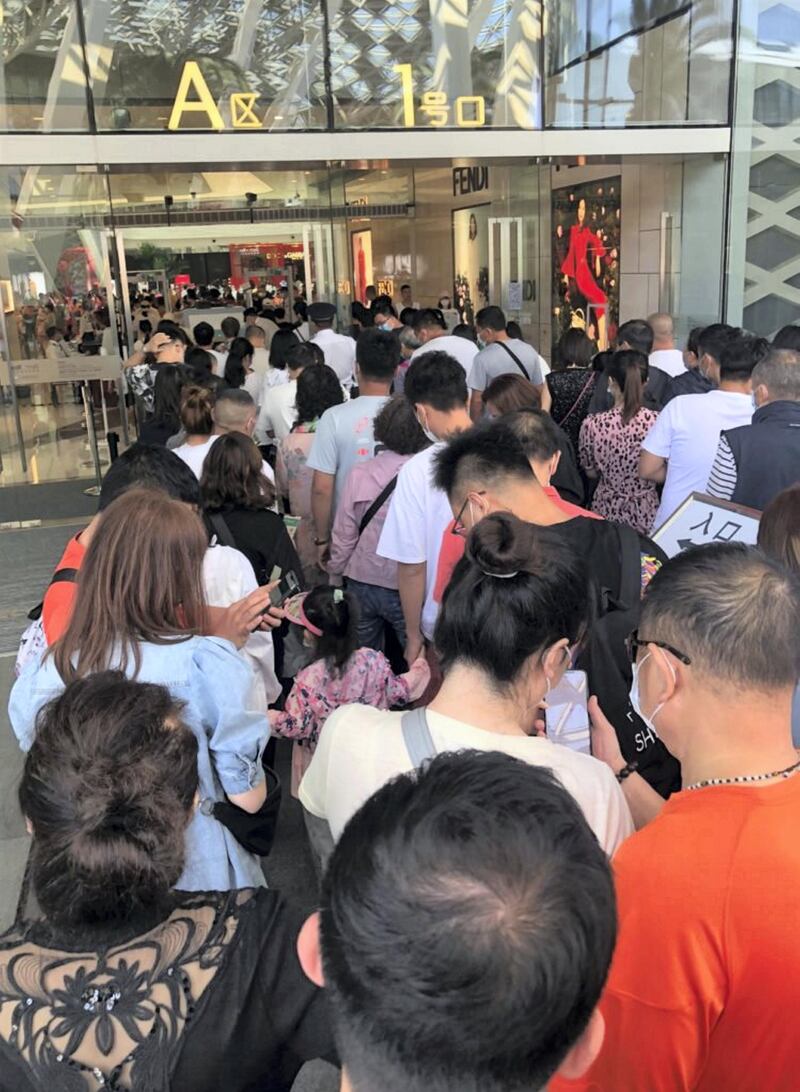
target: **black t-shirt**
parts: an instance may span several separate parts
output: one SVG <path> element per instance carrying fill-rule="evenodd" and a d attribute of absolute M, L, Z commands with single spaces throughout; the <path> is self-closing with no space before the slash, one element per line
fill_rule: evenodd
<path fill-rule="evenodd" d="M 263 585 L 268 583 L 274 567 L 278 566 L 283 574 L 290 570 L 295 572 L 301 585 L 303 584 L 303 575 L 300 562 L 282 518 L 275 512 L 265 509 L 226 508 L 216 513 L 222 516 L 234 540 L 235 547 L 246 556 L 253 566 L 258 584 Z M 209 522 L 210 531 L 214 532 L 213 523 Z"/>
<path fill-rule="evenodd" d="M 106 1078 L 124 1056 L 123 1044 L 134 1030 L 133 1062 L 123 1074 L 135 1092 L 288 1092 L 304 1062 L 318 1057 L 337 1063 L 325 995 L 304 976 L 295 949 L 302 916 L 289 909 L 277 892 L 263 889 L 232 892 L 176 893 L 170 906 L 154 921 L 142 922 L 133 935 L 106 936 L 101 945 L 93 934 L 65 934 L 42 923 L 13 928 L 0 939 L 0 1002 L 20 1006 L 16 1046 L 0 1033 L 0 1092 L 67 1092 L 97 1084 L 90 1070 L 96 1065 Z"/>

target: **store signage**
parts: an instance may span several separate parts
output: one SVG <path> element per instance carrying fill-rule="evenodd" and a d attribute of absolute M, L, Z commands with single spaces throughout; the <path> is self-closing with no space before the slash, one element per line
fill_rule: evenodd
<path fill-rule="evenodd" d="M 426 91 L 415 99 L 413 72 L 410 63 L 393 66 L 400 78 L 403 125 L 408 128 L 455 126 L 461 128 L 482 128 L 486 122 L 486 108 L 484 95 L 461 95 L 451 101 L 444 91 Z M 183 128 L 186 115 L 195 121 L 204 116 L 207 128 L 222 131 L 228 127 L 220 109 L 220 104 L 212 93 L 197 61 L 188 59 L 184 64 L 178 88 L 168 121 L 168 129 L 174 131 Z M 226 98 L 230 108 L 230 126 L 236 129 L 263 129 L 265 123 L 257 111 L 258 93 L 247 89 L 229 94 Z"/>
<path fill-rule="evenodd" d="M 467 195 L 489 189 L 489 167 L 458 167 L 452 169 L 452 196 Z"/>
<path fill-rule="evenodd" d="M 739 542 L 751 545 L 756 544 L 761 513 L 752 509 L 700 493 L 692 493 L 652 537 L 669 558 L 692 546 L 708 544 L 714 542 Z"/>

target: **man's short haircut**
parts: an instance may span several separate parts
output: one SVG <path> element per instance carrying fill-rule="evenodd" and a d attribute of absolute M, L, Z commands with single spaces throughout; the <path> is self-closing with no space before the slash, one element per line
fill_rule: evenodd
<path fill-rule="evenodd" d="M 544 1088 L 589 1022 L 605 982 L 616 938 L 616 907 L 610 867 L 576 802 L 550 771 L 501 752 L 442 753 L 420 771 L 403 774 L 380 788 L 349 821 L 332 855 L 321 895 L 320 938 L 326 987 L 330 990 L 335 1033 L 342 1061 L 354 1088 L 395 1092 L 529 1092 Z"/>
<path fill-rule="evenodd" d="M 437 309 L 428 308 L 417 311 L 414 317 L 413 327 L 416 334 L 421 330 L 434 329 L 441 329 L 446 330 L 446 324 L 441 314 Z"/>
<path fill-rule="evenodd" d="M 800 326 L 790 324 L 783 327 L 775 336 L 772 342 L 773 349 L 786 349 L 800 352 Z"/>
<path fill-rule="evenodd" d="M 505 331 L 506 327 L 506 318 L 501 308 L 497 306 L 492 305 L 479 310 L 475 317 L 475 325 L 477 329 L 486 329 L 498 332 Z"/>
<path fill-rule="evenodd" d="M 197 345 L 204 348 L 212 345 L 214 338 L 214 330 L 210 323 L 204 322 L 200 322 L 195 325 L 193 332 L 194 338 Z"/>
<path fill-rule="evenodd" d="M 233 339 L 239 335 L 240 327 L 240 323 L 238 319 L 232 316 L 229 316 L 221 320 L 220 328 L 226 339 Z"/>
<path fill-rule="evenodd" d="M 412 307 L 406 307 L 401 310 L 399 316 L 399 320 L 403 325 L 408 327 L 413 330 L 415 319 L 418 313 L 418 310 Z"/>
<path fill-rule="evenodd" d="M 58 328 L 55 326 L 48 326 L 46 329 L 46 337 L 51 340 L 55 337 L 58 332 Z"/>
<path fill-rule="evenodd" d="M 411 288 L 410 284 L 406 283 L 405 283 L 401 285 L 401 292 L 406 290 L 410 290 Z"/>
<path fill-rule="evenodd" d="M 457 360 L 446 352 L 433 350 L 421 354 L 412 361 L 406 374 L 404 389 L 405 397 L 413 404 L 427 405 L 440 412 L 450 412 L 466 406 L 469 396 L 464 368 Z"/>
<path fill-rule="evenodd" d="M 550 459 L 561 450 L 560 439 L 557 428 L 549 414 L 539 409 L 521 409 L 504 416 L 503 422 L 517 437 L 527 458 L 539 462 Z"/>
<path fill-rule="evenodd" d="M 647 320 L 653 331 L 654 337 L 664 339 L 674 337 L 674 327 L 672 315 L 666 312 L 658 312 L 650 315 Z"/>
<path fill-rule="evenodd" d="M 759 551 L 740 543 L 721 543 L 691 548 L 673 558 L 650 582 L 643 601 L 639 629 L 640 637 L 670 643 L 692 659 L 692 669 L 706 677 L 716 690 L 728 684 L 731 694 L 739 689 L 768 691 L 795 686 L 800 673 L 800 583 L 797 576 Z"/>
<path fill-rule="evenodd" d="M 214 422 L 221 427 L 235 429 L 246 422 L 255 410 L 255 403 L 251 395 L 243 388 L 236 389 L 225 389 L 219 392 L 216 398 L 213 411 Z"/>
<path fill-rule="evenodd" d="M 393 334 L 373 327 L 362 330 L 356 343 L 356 359 L 361 376 L 366 379 L 384 383 L 392 380 L 401 359 L 399 341 Z"/>
<path fill-rule="evenodd" d="M 398 335 L 401 346 L 412 351 L 420 347 L 422 343 L 417 337 L 412 328 L 408 326 L 404 326 L 399 329 Z"/>
<path fill-rule="evenodd" d="M 186 503 L 200 506 L 199 482 L 195 474 L 182 459 L 164 447 L 135 443 L 115 459 L 103 478 L 99 499 L 98 510 L 103 511 L 119 496 L 134 486 L 160 489 L 171 497 Z"/>
<path fill-rule="evenodd" d="M 286 367 L 294 371 L 298 371 L 308 366 L 315 364 L 321 365 L 325 363 L 324 353 L 320 346 L 313 342 L 304 342 L 291 347 L 287 352 L 285 357 Z"/>
<path fill-rule="evenodd" d="M 506 479 L 515 479 L 532 486 L 537 482 L 520 440 L 503 419 L 493 422 L 483 422 L 453 437 L 434 459 L 435 484 L 452 500 L 463 497 L 470 489 L 496 485 Z"/>
<path fill-rule="evenodd" d="M 648 356 L 652 350 L 654 341 L 654 335 L 652 327 L 643 319 L 633 319 L 622 324 L 619 328 L 617 335 L 617 345 L 627 344 L 633 349 L 643 353 Z"/>
<path fill-rule="evenodd" d="M 246 327 L 244 336 L 248 340 L 252 340 L 254 338 L 261 340 L 265 338 L 266 334 L 262 327 L 256 324 L 251 324 Z"/>
<path fill-rule="evenodd" d="M 753 388 L 760 385 L 766 386 L 771 400 L 800 401 L 800 352 L 789 349 L 773 349 L 755 365 L 752 374 Z"/>
<path fill-rule="evenodd" d="M 769 343 L 764 339 L 742 334 L 728 342 L 723 349 L 719 359 L 720 369 L 720 379 L 743 382 L 751 378 L 754 368 L 764 357 L 769 350 Z"/>
<path fill-rule="evenodd" d="M 699 358 L 708 353 L 719 364 L 723 349 L 731 341 L 740 335 L 741 331 L 727 324 L 721 323 L 716 323 L 704 328 L 698 336 L 697 343 Z"/>
<path fill-rule="evenodd" d="M 373 303 L 371 309 L 374 316 L 388 316 L 397 317 L 397 312 L 390 297 L 386 295 L 376 297 Z"/>

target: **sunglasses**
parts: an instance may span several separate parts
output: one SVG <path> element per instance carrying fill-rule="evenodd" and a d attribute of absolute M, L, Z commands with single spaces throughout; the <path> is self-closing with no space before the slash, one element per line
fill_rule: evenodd
<path fill-rule="evenodd" d="M 631 664 L 635 663 L 638 649 L 650 645 L 663 649 L 669 652 L 681 662 L 688 666 L 692 663 L 691 658 L 667 643 L 655 640 L 640 639 L 638 635 L 638 630 L 634 630 L 625 640 L 626 650 Z"/>

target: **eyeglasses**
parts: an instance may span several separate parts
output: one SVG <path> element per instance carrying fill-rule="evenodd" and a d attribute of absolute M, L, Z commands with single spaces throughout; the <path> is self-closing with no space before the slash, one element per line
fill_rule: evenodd
<path fill-rule="evenodd" d="M 661 648 L 669 652 L 685 665 L 691 665 L 691 658 L 667 643 L 655 640 L 650 640 L 640 639 L 638 635 L 638 630 L 635 630 L 625 639 L 626 649 L 631 664 L 635 663 L 638 648 L 650 645 Z"/>
<path fill-rule="evenodd" d="M 451 533 L 460 537 L 464 537 L 467 533 L 467 529 L 463 522 L 463 516 L 470 499 L 469 493 L 457 515 L 454 521 Z M 481 496 L 486 494 L 486 490 L 478 491 L 476 495 Z"/>

